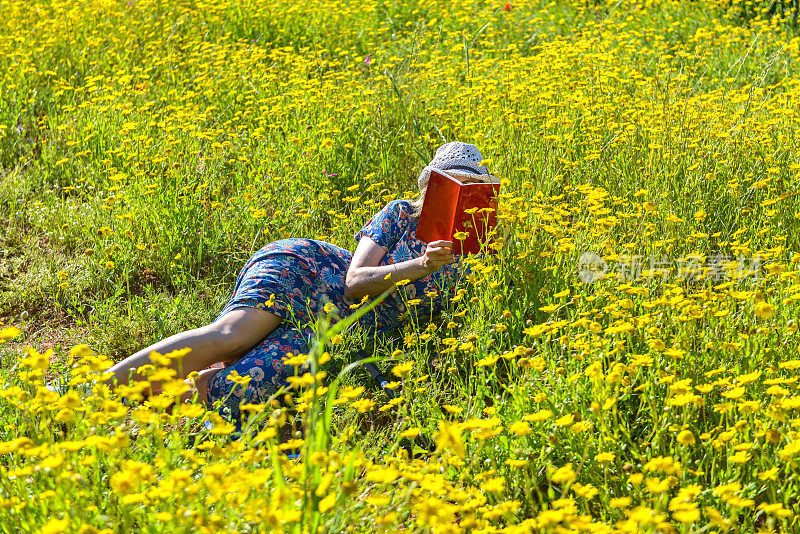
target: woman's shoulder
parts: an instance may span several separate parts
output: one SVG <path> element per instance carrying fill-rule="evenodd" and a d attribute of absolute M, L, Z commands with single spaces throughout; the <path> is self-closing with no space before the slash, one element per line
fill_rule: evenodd
<path fill-rule="evenodd" d="M 396 199 L 387 203 L 384 209 L 394 209 L 401 210 L 407 212 L 413 212 L 413 207 L 411 201 L 407 199 Z"/>
<path fill-rule="evenodd" d="M 405 199 L 397 199 L 389 202 L 381 211 L 389 215 L 396 217 L 400 220 L 405 220 L 412 219 L 414 214 L 414 208 L 410 201 Z"/>
<path fill-rule="evenodd" d="M 375 213 L 354 237 L 358 241 L 364 234 L 374 241 L 387 249 L 394 245 L 409 229 L 415 221 L 413 205 L 407 200 L 400 199 L 389 201 L 379 212 Z"/>

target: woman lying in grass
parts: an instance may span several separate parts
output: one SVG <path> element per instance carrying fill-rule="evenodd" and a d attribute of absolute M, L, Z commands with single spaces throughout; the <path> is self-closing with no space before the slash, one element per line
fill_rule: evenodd
<path fill-rule="evenodd" d="M 286 239 L 266 245 L 247 262 L 239 275 L 232 297 L 214 322 L 205 326 L 173 335 L 138 352 L 112 367 L 113 377 L 109 383 L 145 379 L 136 370 L 150 362 L 150 352 L 166 353 L 187 347 L 192 349 L 184 358 L 179 369 L 175 361 L 171 365 L 185 377 L 194 371 L 200 371 L 193 383 L 198 400 L 210 405 L 224 399 L 223 412 L 238 421 L 240 403 L 263 403 L 283 385 L 294 370 L 281 361 L 286 354 L 304 354 L 309 352 L 313 334 L 310 326 L 299 328 L 295 324 L 310 325 L 329 302 L 344 315 L 364 297 L 378 295 L 393 286 L 396 281 L 408 279 L 406 297 L 423 301 L 410 312 L 421 318 L 437 314 L 451 294 L 461 271 L 450 241 L 434 241 L 426 244 L 416 238 L 415 232 L 431 169 L 442 170 L 463 182 L 497 182 L 482 164 L 481 154 L 474 145 L 457 142 L 442 145 L 418 179 L 420 194 L 417 201 L 393 200 L 370 219 L 356 235 L 358 244 L 354 253 L 325 242 L 305 239 Z M 394 329 L 409 317 L 403 299 L 395 292 L 372 311 L 362 317 L 358 322 L 377 334 Z M 250 380 L 246 388 L 227 379 L 234 371 Z M 219 362 L 228 362 L 223 369 L 211 367 Z"/>

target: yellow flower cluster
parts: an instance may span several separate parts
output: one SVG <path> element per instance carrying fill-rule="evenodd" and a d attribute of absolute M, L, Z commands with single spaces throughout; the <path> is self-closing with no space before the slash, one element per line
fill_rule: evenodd
<path fill-rule="evenodd" d="M 795 2 L 676 0 L 377 2 L 258 0 L 37 1 L 0 3 L 0 213 L 7 222 L 0 234 L 0 317 L 14 319 L 0 329 L 0 523 L 33 532 L 467 532 L 792 532 L 797 526 L 800 465 L 799 333 L 800 301 L 800 161 L 795 144 L 800 123 L 800 43 Z M 493 252 L 462 260 L 470 269 L 438 323 L 409 325 L 397 347 L 375 349 L 388 382 L 381 391 L 342 359 L 358 336 L 336 331 L 311 353 L 285 359 L 296 371 L 284 393 L 261 404 L 244 404 L 244 431 L 215 411 L 180 401 L 191 389 L 169 365 L 187 353 L 153 354 L 140 382 L 112 389 L 102 384 L 114 359 L 142 339 L 184 326 L 180 319 L 196 302 L 213 316 L 241 264 L 258 244 L 290 236 L 319 238 L 352 249 L 354 232 L 388 201 L 416 195 L 416 175 L 439 144 L 455 139 L 476 143 L 502 182 Z M 111 358 L 80 344 L 67 353 L 41 335 L 57 324 L 72 325 Z M 412 309 L 425 300 L 404 280 L 397 291 Z M 246 388 L 252 377 L 234 374 L 230 379 Z"/>

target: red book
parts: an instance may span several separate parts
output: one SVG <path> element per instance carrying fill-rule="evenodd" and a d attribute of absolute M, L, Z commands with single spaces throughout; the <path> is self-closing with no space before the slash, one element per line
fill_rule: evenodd
<path fill-rule="evenodd" d="M 455 254 L 478 254 L 481 250 L 481 244 L 487 244 L 486 234 L 496 226 L 496 195 L 501 184 L 493 183 L 463 183 L 443 173 L 431 170 L 428 186 L 416 231 L 416 237 L 427 243 L 438 240 L 453 241 Z M 456 239 L 456 233 L 467 232 L 467 237 L 462 240 Z M 483 252 L 491 252 L 491 249 L 485 248 Z"/>

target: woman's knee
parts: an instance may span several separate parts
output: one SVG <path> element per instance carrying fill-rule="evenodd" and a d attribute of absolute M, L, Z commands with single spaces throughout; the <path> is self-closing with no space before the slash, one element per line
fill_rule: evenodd
<path fill-rule="evenodd" d="M 231 359 L 246 350 L 245 343 L 246 341 L 236 328 L 229 324 L 225 323 L 212 323 L 200 328 L 202 334 L 207 338 L 208 348 L 216 354 L 215 361 L 223 361 Z"/>
<path fill-rule="evenodd" d="M 282 322 L 281 318 L 267 311 L 254 308 L 238 308 L 231 311 L 213 323 L 203 327 L 222 351 L 230 358 L 234 358 L 243 354 L 272 332 Z"/>

